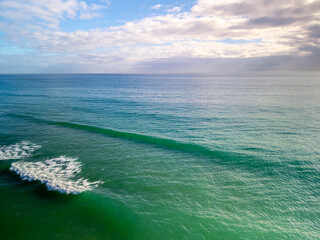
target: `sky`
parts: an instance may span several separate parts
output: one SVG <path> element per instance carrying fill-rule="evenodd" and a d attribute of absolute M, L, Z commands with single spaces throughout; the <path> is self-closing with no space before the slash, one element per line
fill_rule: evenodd
<path fill-rule="evenodd" d="M 21 0 L 0 0 L 0 73 L 210 73 L 214 74 L 258 72 L 315 72 L 320 71 L 320 0 L 171 0 Z"/>

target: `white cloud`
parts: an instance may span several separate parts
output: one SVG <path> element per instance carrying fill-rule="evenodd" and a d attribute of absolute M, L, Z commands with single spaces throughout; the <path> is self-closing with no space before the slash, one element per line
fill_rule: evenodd
<path fill-rule="evenodd" d="M 104 3 L 108 6 L 112 5 L 111 4 L 111 1 L 109 0 L 100 0 L 100 2 Z"/>
<path fill-rule="evenodd" d="M 83 20 L 86 19 L 90 19 L 102 16 L 102 15 L 101 13 L 93 12 L 84 12 L 86 13 L 81 13 L 79 17 L 79 18 Z"/>
<path fill-rule="evenodd" d="M 292 51 L 292 47 L 280 44 L 262 43 L 252 43 L 230 44 L 221 42 L 207 41 L 179 41 L 169 44 L 171 45 L 147 46 L 131 46 L 122 48 L 121 55 L 127 56 L 133 59 L 139 60 L 149 58 L 148 59 L 177 57 L 182 58 L 243 58 L 268 56 L 277 55 L 286 55 Z"/>
<path fill-rule="evenodd" d="M 171 8 L 167 10 L 167 12 L 172 13 L 176 13 L 181 11 L 181 7 L 176 6 L 176 7 Z"/>
<path fill-rule="evenodd" d="M 156 5 L 149 7 L 154 10 L 158 10 L 164 6 L 160 4 L 156 4 Z"/>
<path fill-rule="evenodd" d="M 97 11 L 107 6 L 93 3 L 90 5 L 83 1 L 75 0 L 32 0 L 24 1 L 4 0 L 0 1 L 0 17 L 2 17 L 8 21 L 11 21 L 14 27 L 23 28 L 27 25 L 28 28 L 36 28 L 40 26 L 46 25 L 46 27 L 54 28 L 58 28 L 61 21 L 67 18 L 75 19 L 78 17 L 83 18 L 87 18 L 100 16 Z M 10 30 L 10 26 L 6 29 L 2 29 L 2 31 Z"/>

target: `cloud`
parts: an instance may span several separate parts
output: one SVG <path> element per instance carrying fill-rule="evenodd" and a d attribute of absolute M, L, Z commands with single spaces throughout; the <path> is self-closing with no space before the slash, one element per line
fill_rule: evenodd
<path fill-rule="evenodd" d="M 45 0 L 39 1 L 33 0 L 23 1 L 3 0 L 0 4 L 0 15 L 6 22 L 0 24 L 0 30 L 6 33 L 5 40 L 21 47 L 33 48 L 39 56 L 45 56 L 53 66 L 58 57 L 48 57 L 53 54 L 62 55 L 58 60 L 64 59 L 83 66 L 91 65 L 83 59 L 89 59 L 107 71 L 111 59 L 115 59 L 114 64 L 120 59 L 127 64 L 122 66 L 122 71 L 132 71 L 134 67 L 145 69 L 140 66 L 152 66 L 146 62 L 161 64 L 168 67 L 173 63 L 189 66 L 194 71 L 208 69 L 197 64 L 188 64 L 194 63 L 196 58 L 207 66 L 214 64 L 229 66 L 225 62 L 236 63 L 244 69 L 250 69 L 240 63 L 244 59 L 248 64 L 255 65 L 251 58 L 260 62 L 266 61 L 265 69 L 279 69 L 278 65 L 285 69 L 290 69 L 296 67 L 295 61 L 308 70 L 315 70 L 320 64 L 320 56 L 314 53 L 319 52 L 320 45 L 320 0 L 307 0 L 303 1 L 291 0 L 198 0 L 190 10 L 182 13 L 180 6 L 171 7 L 166 14 L 148 17 L 128 22 L 119 26 L 65 32 L 60 29 L 60 23 L 68 18 L 83 20 L 101 16 L 100 10 L 111 4 L 104 0 L 89 4 L 83 1 L 73 0 Z M 270 59 L 276 59 L 278 63 L 282 60 L 287 60 L 286 64 L 270 64 Z M 157 10 L 165 6 L 158 4 L 150 8 Z M 315 63 L 311 63 L 310 59 L 318 59 Z M 302 65 L 302 60 L 309 63 Z"/>
<path fill-rule="evenodd" d="M 164 6 L 160 4 L 156 4 L 156 5 L 149 7 L 154 10 L 158 10 Z"/>
<path fill-rule="evenodd" d="M 181 11 L 181 7 L 176 6 L 176 7 L 171 8 L 167 10 L 167 12 L 172 13 L 176 13 Z"/>
<path fill-rule="evenodd" d="M 93 12 L 84 12 L 86 13 L 81 13 L 79 17 L 79 19 L 85 20 L 86 19 L 90 19 L 98 17 L 101 17 L 102 15 L 101 13 Z"/>
<path fill-rule="evenodd" d="M 104 3 L 108 6 L 112 5 L 111 4 L 111 1 L 109 0 L 100 0 L 100 2 Z"/>
<path fill-rule="evenodd" d="M 83 1 L 75 0 L 40 0 L 42 1 L 34 0 L 21 1 L 11 0 L 2 0 L 0 3 L 0 17 L 4 18 L 7 21 L 13 21 L 13 26 L 17 28 L 23 28 L 27 25 L 28 28 L 33 29 L 45 26 L 46 27 L 54 28 L 58 28 L 61 21 L 67 18 L 74 19 L 85 16 L 88 18 L 89 16 L 93 17 L 98 16 L 97 11 L 107 6 L 93 3 L 90 5 Z M 2 31 L 10 30 L 10 26 L 6 29 L 2 29 Z"/>

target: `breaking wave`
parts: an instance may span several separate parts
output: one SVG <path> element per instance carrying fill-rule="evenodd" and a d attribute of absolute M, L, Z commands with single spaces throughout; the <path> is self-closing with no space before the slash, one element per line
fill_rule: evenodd
<path fill-rule="evenodd" d="M 60 156 L 59 158 L 50 159 L 45 161 L 33 162 L 27 162 L 23 161 L 15 162 L 11 164 L 10 170 L 15 172 L 20 175 L 21 179 L 31 181 L 37 181 L 37 180 L 46 185 L 48 190 L 53 190 L 61 192 L 59 193 L 72 194 L 78 194 L 82 192 L 91 190 L 96 187 L 101 183 L 100 181 L 90 182 L 84 178 L 78 178 L 77 180 L 77 175 L 81 172 L 81 168 L 82 164 L 78 162 L 76 158 L 69 158 L 64 156 Z"/>
<path fill-rule="evenodd" d="M 5 146 L 0 146 L 0 160 L 9 160 L 20 159 L 28 157 L 32 154 L 32 152 L 42 147 L 40 146 L 28 141 L 23 141 L 11 145 Z"/>

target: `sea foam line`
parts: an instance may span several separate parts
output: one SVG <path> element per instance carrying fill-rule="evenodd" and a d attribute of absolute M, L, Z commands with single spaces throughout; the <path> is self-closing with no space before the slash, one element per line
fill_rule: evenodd
<path fill-rule="evenodd" d="M 5 146 L 0 146 L 0 160 L 12 160 L 25 158 L 31 156 L 32 152 L 33 152 L 38 149 L 42 147 L 41 146 L 28 141 L 22 141 L 11 145 Z"/>
<path fill-rule="evenodd" d="M 75 158 L 70 158 L 63 156 L 59 156 L 61 157 L 43 161 L 33 162 L 27 162 L 23 161 L 15 162 L 11 164 L 10 170 L 15 172 L 20 175 L 21 179 L 31 181 L 39 181 L 44 184 L 45 184 L 48 190 L 53 190 L 61 192 L 59 193 L 72 194 L 78 194 L 85 191 L 89 191 L 98 186 L 102 182 L 98 181 L 94 182 L 90 182 L 84 178 L 80 178 L 76 179 L 77 175 L 81 172 L 81 168 L 82 164 Z"/>

